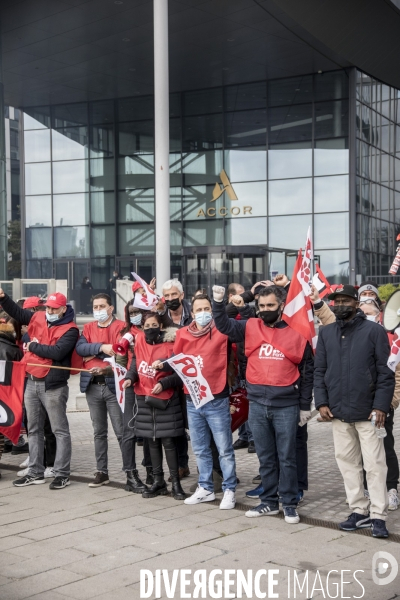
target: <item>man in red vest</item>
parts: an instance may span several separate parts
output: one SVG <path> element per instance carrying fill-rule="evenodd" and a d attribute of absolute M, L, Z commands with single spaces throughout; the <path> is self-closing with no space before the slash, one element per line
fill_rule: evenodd
<path fill-rule="evenodd" d="M 72 354 L 80 332 L 74 322 L 74 311 L 63 294 L 59 293 L 50 294 L 45 304 L 47 312 L 34 312 L 20 307 L 0 289 L 1 304 L 8 314 L 23 325 L 28 325 L 29 342 L 24 345 L 25 354 L 22 360 L 26 365 L 27 383 L 24 397 L 29 426 L 29 470 L 27 474 L 13 482 L 14 486 L 19 487 L 45 483 L 44 472 L 44 427 L 46 410 L 49 417 L 51 428 L 56 438 L 56 455 L 54 465 L 55 478 L 50 485 L 50 489 L 63 489 L 70 484 L 71 439 L 66 411 L 69 391 L 67 382 L 70 375 L 70 370 L 52 369 L 48 367 L 55 366 L 70 367 Z"/>
<path fill-rule="evenodd" d="M 114 377 L 95 373 L 104 369 L 109 363 L 104 363 L 104 359 L 115 354 L 111 347 L 121 339 L 121 332 L 125 327 L 125 323 L 115 318 L 111 297 L 105 293 L 99 293 L 93 297 L 93 315 L 95 320 L 85 325 L 76 347 L 77 354 L 84 357 L 85 369 L 93 369 L 94 373 L 81 372 L 80 391 L 86 395 L 94 432 L 94 440 L 97 469 L 94 481 L 90 483 L 88 487 L 98 487 L 109 484 L 108 467 L 108 414 L 110 417 L 112 425 L 120 447 L 122 438 L 123 424 L 123 416 L 116 397 Z"/>
<path fill-rule="evenodd" d="M 256 451 L 260 462 L 260 469 L 263 491 L 260 495 L 261 504 L 246 512 L 247 518 L 279 514 L 279 498 L 281 498 L 286 523 L 298 523 L 300 519 L 296 509 L 298 489 L 296 458 L 296 437 L 298 425 L 306 422 L 311 415 L 310 410 L 313 382 L 313 354 L 307 340 L 281 320 L 287 293 L 283 288 L 273 285 L 260 290 L 258 299 L 259 317 L 246 320 L 228 319 L 223 302 L 225 288 L 213 286 L 213 314 L 217 329 L 237 342 L 245 342 L 245 353 L 247 358 L 246 383 L 249 402 L 249 424 L 253 433 Z M 233 296 L 232 301 L 240 311 L 245 309 L 242 296 Z"/>

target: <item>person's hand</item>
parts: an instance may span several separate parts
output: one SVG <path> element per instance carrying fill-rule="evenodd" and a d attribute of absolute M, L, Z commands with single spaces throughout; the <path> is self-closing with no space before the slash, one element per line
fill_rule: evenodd
<path fill-rule="evenodd" d="M 268 287 L 273 285 L 273 282 L 269 280 L 264 280 L 262 281 L 256 282 L 251 289 L 251 292 L 254 296 L 255 290 L 256 288 L 261 285 L 265 287 Z"/>
<path fill-rule="evenodd" d="M 85 363 L 95 358 L 94 354 L 93 356 L 91 356 L 83 357 L 83 362 Z"/>
<path fill-rule="evenodd" d="M 156 395 L 162 392 L 163 388 L 161 384 L 162 383 L 157 383 L 153 388 L 151 392 L 152 394 L 156 394 Z"/>
<path fill-rule="evenodd" d="M 320 414 L 320 421 L 331 422 L 334 417 L 330 410 L 328 406 L 323 406 L 318 409 Z"/>
<path fill-rule="evenodd" d="M 163 362 L 159 360 L 157 360 L 152 364 L 152 368 L 156 370 L 161 370 L 163 367 Z"/>
<path fill-rule="evenodd" d="M 243 298 L 239 295 L 235 295 L 231 297 L 231 302 L 237 307 L 241 307 L 245 305 Z"/>
<path fill-rule="evenodd" d="M 374 409 L 371 413 L 368 419 L 372 419 L 372 413 L 375 412 L 376 414 L 375 427 L 378 428 L 383 428 L 385 425 L 386 413 L 380 410 L 376 409 Z"/>
<path fill-rule="evenodd" d="M 300 417 L 299 426 L 301 427 L 307 423 L 311 418 L 312 414 L 311 411 L 308 411 L 300 410 Z"/>
<path fill-rule="evenodd" d="M 289 282 L 287 275 L 283 274 L 277 274 L 273 280 L 273 283 L 277 286 L 281 287 L 285 287 Z"/>
<path fill-rule="evenodd" d="M 225 288 L 221 286 L 214 285 L 212 289 L 213 293 L 213 297 L 214 301 L 218 302 L 222 302 L 224 298 L 225 292 Z"/>
<path fill-rule="evenodd" d="M 311 288 L 310 299 L 314 304 L 319 302 L 321 300 L 317 288 L 312 283 Z"/>
<path fill-rule="evenodd" d="M 0 289 L 0 298 L 4 298 L 5 297 L 5 293 L 1 287 Z"/>
<path fill-rule="evenodd" d="M 154 291 L 156 288 L 156 278 L 152 278 L 152 279 L 149 284 L 149 287 Z"/>
<path fill-rule="evenodd" d="M 89 368 L 90 373 L 97 376 L 104 375 L 108 369 L 106 368 L 98 367 L 94 367 L 90 369 Z"/>
<path fill-rule="evenodd" d="M 122 385 L 122 387 L 124 390 L 131 386 L 132 384 L 131 380 L 129 379 L 125 379 Z"/>
<path fill-rule="evenodd" d="M 102 344 L 99 351 L 110 356 L 114 356 L 115 354 L 114 350 L 113 349 L 112 344 Z"/>
<path fill-rule="evenodd" d="M 230 409 L 230 413 L 231 415 L 235 413 L 238 410 L 235 405 L 230 405 L 229 408 Z"/>
<path fill-rule="evenodd" d="M 166 310 L 166 306 L 162 300 L 160 299 L 157 304 L 152 310 L 153 310 L 161 315 L 164 315 Z"/>

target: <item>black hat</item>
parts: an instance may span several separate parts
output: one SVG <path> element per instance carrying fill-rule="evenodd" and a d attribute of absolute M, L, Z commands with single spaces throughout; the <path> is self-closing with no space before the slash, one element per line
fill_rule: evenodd
<path fill-rule="evenodd" d="M 333 300 L 337 297 L 335 296 L 341 295 L 348 296 L 356 300 L 358 300 L 358 294 L 354 286 L 347 284 L 342 285 L 338 286 L 334 292 L 328 295 L 328 300 Z"/>

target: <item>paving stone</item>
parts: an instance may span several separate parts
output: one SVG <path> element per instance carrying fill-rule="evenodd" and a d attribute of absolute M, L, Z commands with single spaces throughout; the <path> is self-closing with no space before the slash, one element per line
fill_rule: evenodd
<path fill-rule="evenodd" d="M 35 556 L 28 560 L 21 561 L 18 557 L 14 556 L 17 562 L 8 565 L 3 562 L 3 554 L 1 560 L 1 566 L 2 574 L 13 579 L 18 579 L 27 577 L 55 569 L 84 559 L 89 555 L 74 549 L 68 549 L 64 550 L 60 550 L 55 553 L 48 554 L 39 557 Z"/>
<path fill-rule="evenodd" d="M 68 570 L 88 576 L 96 575 L 105 572 L 114 570 L 115 568 L 133 564 L 137 562 L 150 559 L 158 554 L 132 545 L 116 551 L 109 550 L 98 556 L 90 557 L 68 565 Z"/>
<path fill-rule="evenodd" d="M 66 584 L 79 580 L 82 576 L 62 569 L 54 569 L 50 572 L 42 573 L 21 579 L 1 586 L 0 590 L 1 596 L 1 600 L 21 600 L 53 589 Z"/>

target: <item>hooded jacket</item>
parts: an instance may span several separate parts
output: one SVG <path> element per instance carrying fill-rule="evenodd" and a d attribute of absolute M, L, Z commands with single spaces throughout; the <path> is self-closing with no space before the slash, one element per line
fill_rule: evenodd
<path fill-rule="evenodd" d="M 11 361 L 19 361 L 23 358 L 23 353 L 19 347 L 16 342 L 13 334 L 14 330 L 13 326 L 9 323 L 0 323 L 0 360 Z"/>

